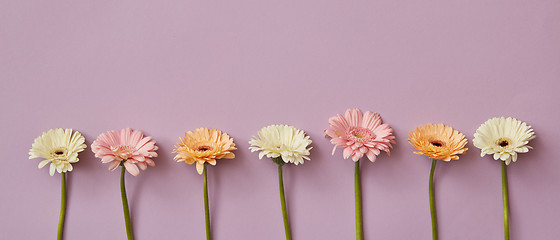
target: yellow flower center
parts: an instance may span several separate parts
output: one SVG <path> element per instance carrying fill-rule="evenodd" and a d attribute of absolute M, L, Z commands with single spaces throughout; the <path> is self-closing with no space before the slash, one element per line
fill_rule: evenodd
<path fill-rule="evenodd" d="M 357 139 L 363 139 L 365 140 L 370 139 L 374 139 L 375 137 L 375 136 L 371 130 L 364 128 L 358 128 L 357 127 L 350 129 L 351 130 L 347 133 L 352 137 Z"/>
<path fill-rule="evenodd" d="M 133 150 L 130 146 L 121 146 L 117 147 L 111 147 L 111 149 L 115 156 L 123 160 L 125 160 L 131 157 L 134 151 Z"/>

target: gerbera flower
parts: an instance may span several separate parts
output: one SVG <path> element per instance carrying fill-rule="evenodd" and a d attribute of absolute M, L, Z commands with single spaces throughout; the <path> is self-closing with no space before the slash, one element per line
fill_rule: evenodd
<path fill-rule="evenodd" d="M 249 142 L 251 152 L 260 151 L 259 158 L 260 160 L 264 156 L 274 159 L 280 157 L 286 163 L 292 163 L 296 165 L 305 163 L 303 159 L 310 160 L 308 156 L 312 147 L 308 147 L 311 142 L 310 137 L 305 135 L 305 132 L 292 126 L 284 125 L 271 125 L 261 129 L 258 133 L 258 138 L 254 137 Z"/>
<path fill-rule="evenodd" d="M 271 125 L 262 128 L 258 133 L 258 138 L 254 137 L 249 142 L 251 152 L 260 151 L 259 155 L 259 159 L 265 156 L 269 157 L 273 162 L 277 164 L 278 172 L 280 198 L 281 202 L 283 219 L 285 231 L 286 239 L 291 239 L 291 234 L 286 205 L 284 190 L 282 169 L 285 163 L 292 163 L 296 165 L 305 163 L 303 159 L 310 160 L 309 155 L 312 148 L 308 147 L 311 142 L 310 137 L 305 135 L 304 131 L 288 125 Z"/>
<path fill-rule="evenodd" d="M 135 176 L 139 175 L 139 169 L 146 170 L 148 165 L 153 167 L 155 164 L 151 158 L 159 156 L 155 151 L 159 148 L 155 144 L 156 142 L 150 137 L 145 137 L 141 131 L 128 128 L 118 131 L 114 130 L 101 134 L 92 144 L 92 150 L 95 154 L 96 157 L 101 158 L 102 163 L 109 163 L 109 170 L 114 170 L 122 163 L 123 165 L 129 173 Z"/>
<path fill-rule="evenodd" d="M 204 203 L 205 215 L 205 220 L 207 239 L 211 239 L 209 205 L 207 185 L 207 175 L 206 166 L 207 164 L 216 165 L 216 160 L 223 158 L 231 159 L 235 157 L 233 151 L 237 149 L 233 140 L 228 134 L 216 129 L 199 128 L 192 132 L 190 131 L 185 133 L 185 137 L 179 141 L 173 152 L 178 154 L 174 158 L 179 162 L 183 161 L 189 164 L 196 163 L 197 172 L 203 176 Z"/>
<path fill-rule="evenodd" d="M 334 145 L 331 155 L 334 155 L 337 147 L 344 148 L 343 153 L 343 158 L 347 160 L 350 156 L 354 162 L 355 168 L 354 182 L 355 192 L 356 224 L 356 239 L 363 239 L 362 208 L 361 198 L 360 167 L 360 159 L 365 155 L 373 163 L 382 150 L 390 155 L 390 149 L 395 142 L 395 138 L 392 134 L 394 130 L 387 124 L 383 124 L 379 114 L 368 111 L 364 114 L 357 108 L 352 109 L 347 109 L 343 117 L 340 113 L 329 119 L 330 129 L 325 130 L 326 136 L 331 138 L 330 142 Z"/>
<path fill-rule="evenodd" d="M 455 160 L 459 159 L 459 154 L 463 154 L 468 149 L 463 147 L 467 144 L 467 140 L 464 135 L 451 127 L 440 124 L 435 125 L 433 124 L 428 124 L 415 128 L 409 135 L 409 141 L 411 145 L 419 151 L 413 153 L 428 156 L 429 158 L 446 161 Z"/>
<path fill-rule="evenodd" d="M 374 162 L 382 150 L 390 154 L 391 144 L 395 144 L 393 133 L 393 129 L 387 124 L 383 124 L 379 114 L 367 111 L 363 115 L 359 109 L 355 108 L 347 110 L 344 116 L 339 114 L 329 119 L 329 124 L 332 128 L 325 131 L 328 137 L 331 137 L 331 143 L 335 145 L 332 152 L 333 156 L 337 147 L 344 148 L 343 155 L 344 160 L 350 157 L 355 162 L 362 158 L 365 154 L 370 161 Z"/>
<path fill-rule="evenodd" d="M 38 166 L 40 168 L 44 167 L 46 164 L 51 163 L 49 172 L 52 177 L 54 174 L 55 170 L 60 173 L 74 170 L 71 163 L 79 162 L 78 153 L 83 151 L 87 147 L 84 143 L 86 139 L 77 131 L 73 132 L 73 129 L 66 129 L 58 128 L 56 129 L 51 129 L 35 139 L 29 152 L 29 159 L 39 158 L 43 158 L 46 160 L 41 161 Z"/>
<path fill-rule="evenodd" d="M 451 160 L 459 160 L 459 154 L 462 154 L 468 149 L 463 147 L 467 144 L 467 140 L 464 135 L 451 127 L 440 124 L 427 124 L 416 128 L 409 133 L 409 140 L 410 144 L 419 151 L 414 153 L 416 154 L 425 155 L 432 159 L 429 181 L 429 196 L 432 227 L 432 239 L 437 240 L 438 238 L 437 216 L 435 211 L 434 174 L 437 160 L 449 161 Z"/>
<path fill-rule="evenodd" d="M 474 135 L 473 143 L 477 148 L 481 149 L 481 156 L 493 154 L 495 160 L 499 159 L 503 161 L 508 165 L 512 162 L 516 162 L 517 158 L 517 153 L 523 153 L 528 152 L 531 147 L 527 145 L 529 141 L 535 138 L 533 130 L 526 123 L 510 117 L 507 118 L 501 117 L 499 118 L 493 118 L 488 120 L 479 127 Z"/>
<path fill-rule="evenodd" d="M 174 158 L 179 162 L 183 161 L 188 164 L 192 164 L 196 162 L 196 169 L 199 174 L 203 174 L 204 164 L 207 163 L 212 165 L 216 165 L 216 159 L 226 158 L 227 159 L 233 159 L 235 156 L 232 151 L 237 149 L 233 140 L 228 134 L 216 129 L 199 128 L 192 132 L 190 131 L 185 133 L 185 137 L 179 141 L 173 152 L 178 154 Z"/>
<path fill-rule="evenodd" d="M 51 163 L 49 172 L 52 177 L 54 174 L 55 170 L 61 173 L 61 204 L 57 235 L 57 239 L 62 239 L 64 228 L 66 208 L 66 172 L 74 170 L 71 163 L 79 162 L 78 153 L 83 151 L 87 147 L 84 143 L 86 139 L 77 131 L 73 132 L 73 129 L 66 129 L 58 128 L 56 129 L 51 129 L 35 139 L 29 152 L 29 159 L 40 158 L 46 159 L 39 163 L 39 168 L 43 168 L 46 164 Z"/>

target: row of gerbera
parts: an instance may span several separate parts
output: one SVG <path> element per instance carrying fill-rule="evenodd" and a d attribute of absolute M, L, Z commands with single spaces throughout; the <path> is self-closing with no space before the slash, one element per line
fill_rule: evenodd
<path fill-rule="evenodd" d="M 343 159 L 351 158 L 355 163 L 356 238 L 363 240 L 360 180 L 359 171 L 361 158 L 366 157 L 373 163 L 382 150 L 389 154 L 392 144 L 396 144 L 392 128 L 383 122 L 379 114 L 368 111 L 363 113 L 358 109 L 348 109 L 343 116 L 339 114 L 329 119 L 330 129 L 324 131 L 334 145 L 332 155 L 337 148 L 343 148 Z M 148 166 L 156 166 L 153 158 L 157 157 L 158 148 L 155 141 L 138 130 L 123 129 L 118 131 L 109 131 L 102 134 L 92 143 L 91 149 L 103 163 L 108 163 L 111 171 L 121 166 L 121 190 L 126 229 L 128 239 L 134 239 L 129 214 L 124 181 L 125 170 L 136 177 L 141 169 L 146 170 Z M 481 156 L 492 153 L 495 159 L 502 159 L 502 171 L 504 206 L 504 227 L 505 239 L 509 239 L 506 166 L 517 160 L 517 154 L 527 152 L 531 147 L 526 144 L 535 137 L 533 130 L 525 123 L 515 119 L 502 117 L 489 119 L 479 127 L 474 135 L 473 145 L 481 149 Z M 250 142 L 250 151 L 260 151 L 259 158 L 266 156 L 276 163 L 278 168 L 279 185 L 286 239 L 291 239 L 290 229 L 287 215 L 283 184 L 282 167 L 285 163 L 304 164 L 304 160 L 309 160 L 311 139 L 302 130 L 286 125 L 271 125 L 261 129 Z M 196 171 L 203 176 L 206 231 L 207 239 L 211 239 L 207 190 L 207 166 L 216 164 L 218 159 L 231 159 L 235 157 L 233 152 L 236 148 L 234 141 L 228 134 L 216 129 L 199 128 L 194 131 L 186 132 L 174 148 L 175 160 L 191 164 L 196 163 Z M 50 175 L 54 175 L 55 171 L 62 174 L 62 201 L 58 232 L 58 239 L 62 239 L 65 212 L 66 192 L 66 182 L 65 173 L 73 170 L 72 163 L 78 162 L 78 153 L 86 149 L 85 139 L 79 132 L 68 129 L 50 129 L 36 139 L 30 151 L 30 158 L 45 158 L 39 164 L 39 169 L 50 163 Z M 432 166 L 429 179 L 429 194 L 432 221 L 433 239 L 437 239 L 437 224 L 435 212 L 433 186 L 433 175 L 437 160 L 445 161 L 458 160 L 460 155 L 466 151 L 467 140 L 463 134 L 449 126 L 441 124 L 427 124 L 415 128 L 409 135 L 409 142 L 418 150 L 417 154 L 425 155 L 432 159 Z"/>

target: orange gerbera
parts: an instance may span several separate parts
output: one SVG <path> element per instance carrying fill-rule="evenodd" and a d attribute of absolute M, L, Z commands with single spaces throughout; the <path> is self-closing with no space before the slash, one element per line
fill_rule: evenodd
<path fill-rule="evenodd" d="M 446 161 L 455 160 L 459 159 L 459 154 L 463 154 L 468 149 L 463 147 L 467 144 L 467 140 L 464 135 L 451 127 L 440 124 L 427 124 L 416 128 L 409 133 L 409 141 L 411 145 L 419 151 L 413 153 L 428 156 L 429 158 Z"/>
<path fill-rule="evenodd" d="M 196 167 L 199 174 L 203 173 L 204 166 L 205 162 L 212 165 L 216 165 L 216 159 L 226 158 L 227 159 L 231 159 L 235 157 L 234 153 L 232 151 L 237 149 L 233 140 L 229 135 L 216 129 L 199 128 L 192 132 L 190 131 L 185 133 L 185 137 L 181 139 L 173 152 L 178 154 L 174 158 L 178 162 L 183 161 L 190 165 L 196 162 Z"/>

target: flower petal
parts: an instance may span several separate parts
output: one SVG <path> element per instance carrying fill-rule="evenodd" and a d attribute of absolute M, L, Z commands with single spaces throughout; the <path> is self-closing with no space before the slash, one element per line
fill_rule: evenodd
<path fill-rule="evenodd" d="M 140 175 L 139 174 L 139 170 L 137 166 L 129 161 L 125 161 L 124 164 L 123 164 L 127 171 L 134 176 Z"/>

